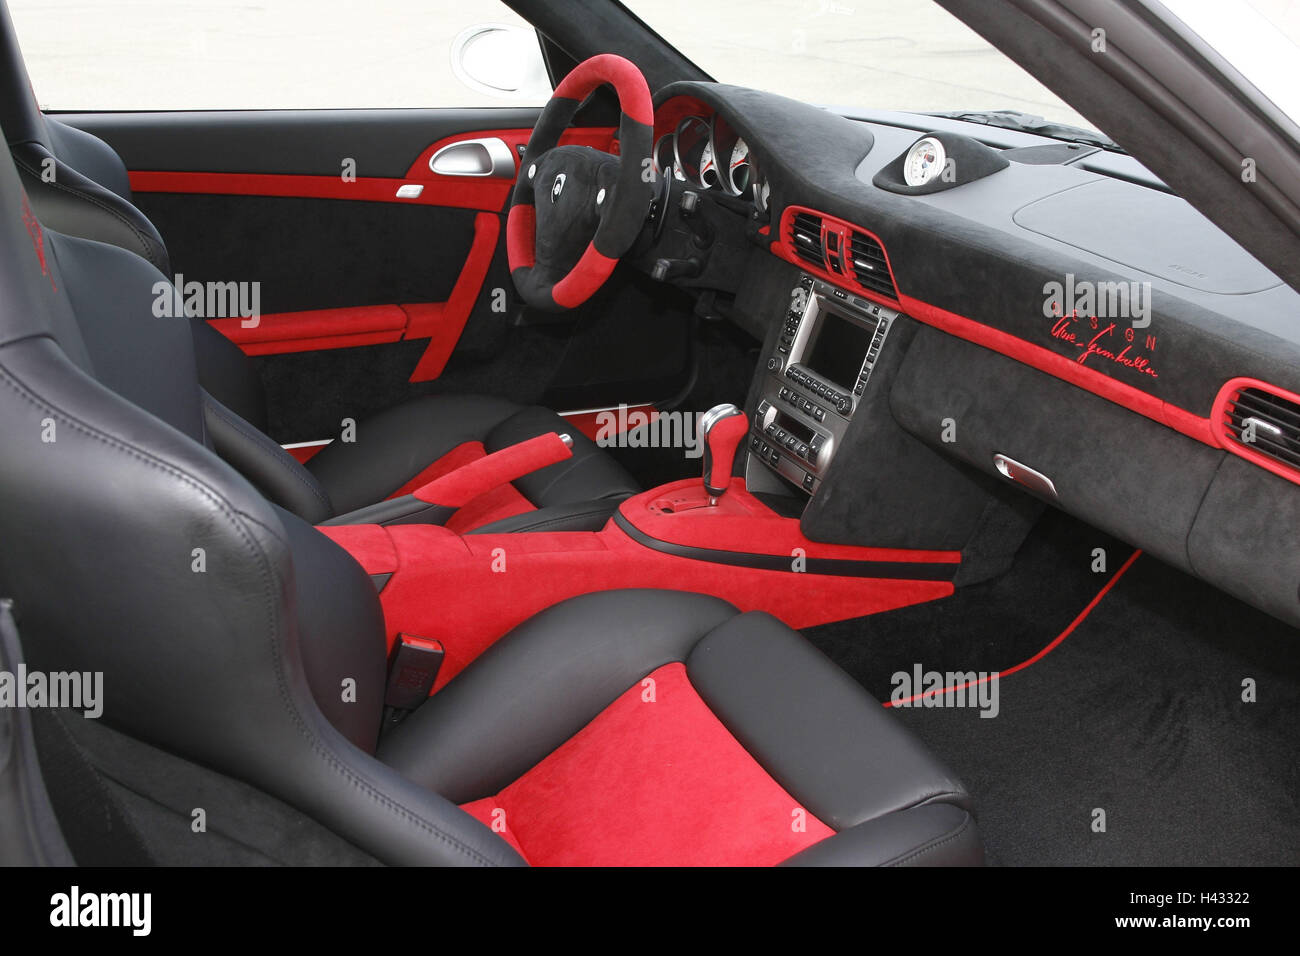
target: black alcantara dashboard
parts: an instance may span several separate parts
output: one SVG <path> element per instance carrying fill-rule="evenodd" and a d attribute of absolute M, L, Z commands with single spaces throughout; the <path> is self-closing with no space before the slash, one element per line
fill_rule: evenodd
<path fill-rule="evenodd" d="M 734 293 L 733 320 L 764 340 L 763 358 L 749 396 L 751 481 L 769 473 L 812 494 L 802 517 L 806 533 L 819 539 L 891 547 L 962 548 L 971 576 L 991 572 L 1034 498 L 1043 499 L 1296 625 L 1300 616 L 1300 296 L 1187 204 L 1125 158 L 1062 143 L 1004 148 L 975 178 L 923 193 L 894 183 L 902 155 L 925 133 L 938 130 L 958 149 L 970 139 L 944 120 L 899 113 L 870 123 L 752 89 L 693 82 L 670 85 L 656 97 L 657 137 L 688 115 L 715 115 L 745 142 L 759 203 L 721 197 L 709 211 L 712 253 L 680 284 Z M 825 329 L 856 354 L 831 376 L 816 374 L 816 337 Z M 699 236 L 701 226 L 677 218 L 652 256 L 663 256 L 675 232 Z M 812 434 L 833 447 L 833 458 L 803 453 Z M 832 311 L 858 330 L 828 331 Z M 887 336 L 872 337 L 883 315 Z"/>

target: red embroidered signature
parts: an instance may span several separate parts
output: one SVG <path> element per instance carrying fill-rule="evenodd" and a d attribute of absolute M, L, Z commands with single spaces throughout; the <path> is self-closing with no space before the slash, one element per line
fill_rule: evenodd
<path fill-rule="evenodd" d="M 1132 355 L 1134 345 L 1132 341 L 1126 343 L 1121 351 L 1116 352 L 1102 344 L 1102 340 L 1115 335 L 1117 325 L 1113 322 L 1101 328 L 1090 338 L 1081 337 L 1072 327 L 1078 316 L 1072 313 L 1058 319 L 1051 329 L 1051 337 L 1069 344 L 1080 350 L 1075 362 L 1082 365 L 1093 357 L 1127 367 L 1154 378 L 1160 377 L 1148 357 Z M 1154 339 L 1149 338 L 1148 343 L 1153 345 Z"/>
<path fill-rule="evenodd" d="M 38 258 L 42 274 L 49 278 L 52 289 L 57 289 L 47 261 L 43 238 L 43 228 L 31 210 L 26 194 L 22 198 L 22 219 Z"/>

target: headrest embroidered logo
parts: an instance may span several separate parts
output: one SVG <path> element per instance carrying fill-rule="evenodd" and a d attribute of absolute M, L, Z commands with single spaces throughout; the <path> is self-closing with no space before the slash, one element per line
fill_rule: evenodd
<path fill-rule="evenodd" d="M 42 226 L 35 216 L 30 207 L 26 193 L 22 198 L 22 219 L 32 243 L 40 264 L 42 275 L 49 278 L 52 289 L 57 289 L 47 261 L 44 247 Z"/>
<path fill-rule="evenodd" d="M 551 192 L 551 201 L 554 203 L 560 196 L 564 188 L 567 178 L 565 173 L 559 173 L 555 180 Z"/>

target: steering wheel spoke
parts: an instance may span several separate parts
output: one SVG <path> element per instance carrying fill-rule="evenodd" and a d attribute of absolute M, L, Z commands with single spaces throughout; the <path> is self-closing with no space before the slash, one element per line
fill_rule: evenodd
<path fill-rule="evenodd" d="M 580 63 L 559 85 L 541 115 L 526 148 L 507 221 L 507 250 L 512 279 L 527 304 L 550 311 L 562 311 L 580 306 L 606 281 L 620 258 L 633 246 L 653 197 L 653 181 L 643 173 L 649 165 L 653 134 L 653 106 L 646 80 L 628 59 L 607 53 Z M 559 146 L 560 137 L 570 125 L 583 101 L 604 83 L 615 87 L 622 112 L 619 128 L 619 156 L 584 146 Z"/>

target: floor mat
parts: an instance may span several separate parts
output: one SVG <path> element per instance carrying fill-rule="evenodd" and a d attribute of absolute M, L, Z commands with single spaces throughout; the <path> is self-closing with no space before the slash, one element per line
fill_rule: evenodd
<path fill-rule="evenodd" d="M 1033 666 L 999 682 L 998 716 L 984 719 L 971 708 L 895 708 L 894 712 L 958 773 L 973 794 L 990 862 L 1014 865 L 1202 865 L 1295 864 L 1300 862 L 1300 739 L 1294 723 L 1300 699 L 1300 632 L 1144 555 L 1061 645 Z M 1011 572 L 979 593 L 860 621 L 856 642 L 845 624 L 810 630 L 809 637 L 883 700 L 889 696 L 891 674 L 920 664 L 927 670 L 998 669 L 1021 661 L 1055 638 L 1099 591 L 1104 577 L 1077 566 L 1077 555 L 1097 533 L 1056 516 L 1031 539 Z M 1255 682 L 1257 701 L 1243 702 L 1243 680 Z M 1129 551 L 1110 549 L 1112 574 Z M 1104 811 L 1104 831 L 1097 829 L 1097 810 Z"/>
<path fill-rule="evenodd" d="M 952 597 L 868 617 L 824 625 L 804 631 L 805 636 L 863 684 L 877 699 L 888 700 L 891 689 L 890 676 L 901 666 L 919 663 L 933 670 L 1001 670 L 1030 658 L 1071 622 L 1132 553 L 1134 549 L 1053 509 L 1046 511 L 1018 553 L 1013 568 L 995 580 L 959 589 Z"/>

